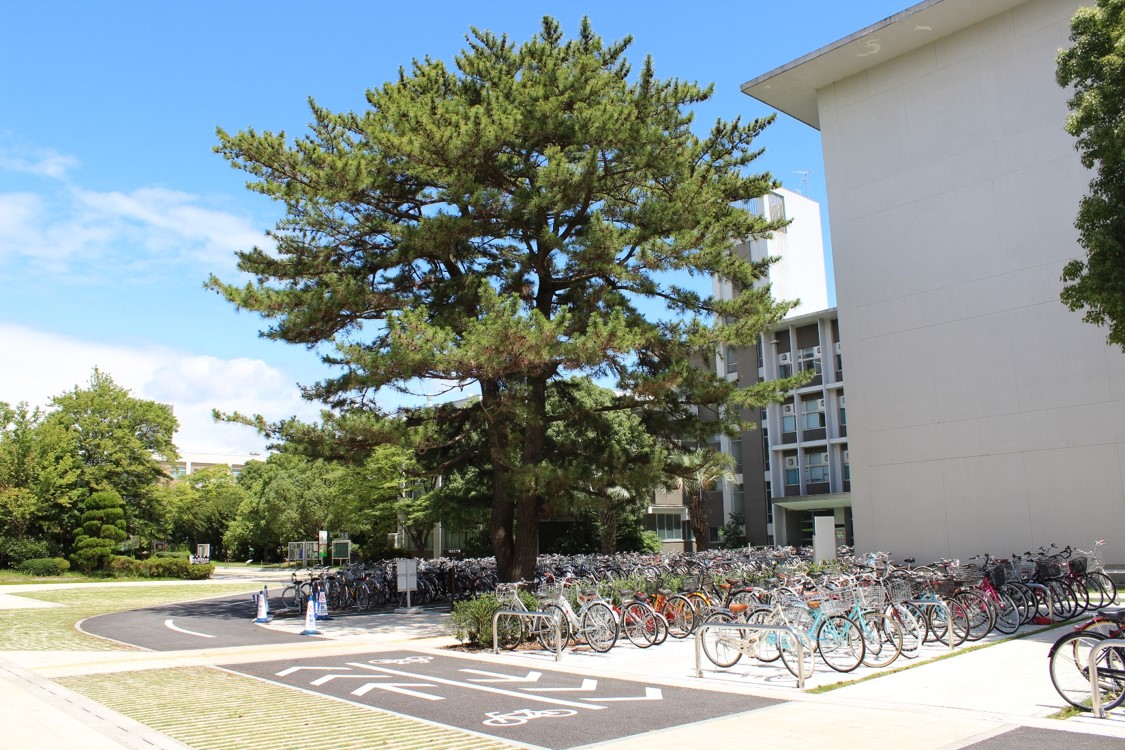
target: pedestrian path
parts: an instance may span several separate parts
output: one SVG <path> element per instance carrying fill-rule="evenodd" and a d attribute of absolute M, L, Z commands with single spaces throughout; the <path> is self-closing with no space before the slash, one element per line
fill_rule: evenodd
<path fill-rule="evenodd" d="M 933 648 L 910 667 L 850 684 L 835 684 L 873 675 L 868 670 L 843 676 L 819 666 L 808 685 L 826 692 L 799 691 L 794 678 L 782 666 L 762 667 L 746 660 L 724 671 L 702 660 L 702 677 L 696 676 L 695 639 L 669 640 L 660 646 L 641 650 L 625 642 L 604 655 L 580 649 L 566 651 L 560 661 L 542 650 L 464 653 L 452 648 L 457 642 L 445 633 L 446 613 L 432 610 L 416 615 L 377 615 L 379 626 L 359 628 L 345 617 L 319 624 L 326 638 L 284 644 L 162 652 L 130 651 L 83 652 L 11 651 L 0 653 L 0 716 L 9 730 L 2 746 L 55 750 L 80 746 L 89 750 L 185 750 L 182 744 L 57 684 L 52 679 L 140 670 L 160 670 L 400 650 L 485 659 L 499 670 L 506 668 L 567 671 L 585 677 L 619 678 L 777 699 L 769 708 L 673 727 L 598 744 L 598 750 L 652 750 L 745 743 L 750 734 L 756 743 L 832 742 L 833 748 L 867 748 L 886 745 L 916 748 L 1011 747 L 1032 750 L 1069 746 L 1093 750 L 1125 747 L 1125 709 L 1115 710 L 1106 720 L 1083 715 L 1063 720 L 1050 718 L 1063 705 L 1047 678 L 1047 651 L 1062 630 L 1041 630 L 1025 637 L 944 658 L 947 647 Z M 282 629 L 303 627 L 299 619 L 276 619 L 269 626 Z M 5 589 L 0 598 L 22 599 Z"/>

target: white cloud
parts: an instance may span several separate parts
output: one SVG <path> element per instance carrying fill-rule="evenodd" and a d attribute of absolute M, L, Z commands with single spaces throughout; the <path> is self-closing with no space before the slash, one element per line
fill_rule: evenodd
<path fill-rule="evenodd" d="M 18 274 L 21 270 L 50 274 L 60 282 L 80 280 L 84 283 L 112 278 L 117 282 L 167 273 L 172 268 L 185 266 L 199 271 L 200 278 L 208 271 L 228 275 L 235 269 L 235 253 L 257 246 L 272 252 L 275 243 L 247 216 L 216 205 L 204 197 L 187 192 L 151 187 L 128 191 L 92 191 L 77 185 L 66 172 L 78 162 L 72 158 L 44 151 L 36 155 L 15 154 L 0 147 L 0 170 L 51 177 L 51 181 L 27 181 L 32 191 L 0 193 L 0 259 L 6 262 L 8 274 Z"/>
<path fill-rule="evenodd" d="M 181 452 L 240 454 L 263 450 L 265 441 L 247 426 L 214 423 L 211 410 L 262 414 L 271 421 L 296 415 L 307 421 L 318 420 L 319 407 L 302 399 L 293 379 L 261 360 L 242 358 L 227 360 L 159 346 L 142 349 L 127 346 L 99 344 L 0 322 L 0 343 L 9 366 L 0 369 L 0 401 L 46 407 L 50 399 L 76 387 L 85 387 L 95 367 L 110 375 L 116 384 L 129 390 L 135 397 L 171 403 L 180 425 L 175 441 Z"/>
<path fill-rule="evenodd" d="M 59 153 L 49 149 L 23 149 L 14 151 L 10 149 L 0 149 L 0 169 L 48 177 L 58 179 L 65 177 L 68 172 L 79 164 L 78 160 L 71 156 Z"/>

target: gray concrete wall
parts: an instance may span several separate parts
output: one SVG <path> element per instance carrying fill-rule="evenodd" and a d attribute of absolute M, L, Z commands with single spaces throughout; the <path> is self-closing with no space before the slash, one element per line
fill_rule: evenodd
<path fill-rule="evenodd" d="M 1017 551 L 1052 542 L 1090 547 L 1094 539 L 1106 538 L 1110 562 L 1125 562 L 1125 355 L 1104 345 L 1104 330 L 1085 324 L 1059 302 L 1062 265 L 1082 253 L 1072 221 L 1089 179 L 1064 128 L 1067 95 L 1054 81 L 1056 51 L 1068 45 L 1068 22 L 1079 2 L 1034 0 L 819 90 L 818 101 L 824 148 L 840 327 L 847 363 L 848 430 L 857 549 L 917 555 L 919 559 Z"/>

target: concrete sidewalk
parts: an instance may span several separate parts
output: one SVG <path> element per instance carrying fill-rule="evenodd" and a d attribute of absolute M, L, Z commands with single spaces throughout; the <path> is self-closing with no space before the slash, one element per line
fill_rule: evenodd
<path fill-rule="evenodd" d="M 1039 630 L 1026 637 L 936 660 L 949 648 L 930 645 L 916 662 L 898 661 L 893 667 L 916 666 L 815 694 L 797 689 L 796 680 L 781 666 L 743 662 L 722 671 L 703 660 L 703 677 L 696 677 L 695 639 L 670 640 L 648 650 L 623 642 L 605 655 L 581 649 L 565 651 L 561 661 L 542 651 L 463 653 L 444 648 L 456 642 L 443 632 L 447 613 L 431 611 L 416 615 L 379 615 L 379 627 L 360 630 L 340 619 L 319 624 L 327 639 L 273 646 L 205 649 L 170 652 L 120 651 L 81 652 L 29 651 L 0 653 L 0 714 L 5 720 L 5 746 L 57 750 L 81 746 L 93 750 L 139 749 L 184 750 L 182 744 L 50 681 L 54 678 L 148 669 L 163 669 L 407 649 L 427 651 L 540 670 L 566 670 L 593 677 L 603 676 L 777 698 L 783 701 L 773 707 L 598 744 L 600 750 L 656 750 L 744 742 L 751 733 L 755 742 L 830 742 L 837 748 L 869 748 L 875 744 L 916 748 L 960 748 L 1019 736 L 1021 747 L 1056 747 L 1063 744 L 1093 748 L 1125 747 L 1125 708 L 1102 720 L 1086 715 L 1063 720 L 1048 718 L 1064 705 L 1049 681 L 1046 651 L 1064 629 Z M 842 675 L 819 664 L 807 687 L 822 687 L 875 674 L 873 669 Z M 1032 744 L 1012 731 L 1036 731 L 1046 744 Z M 301 628 L 300 621 L 276 619 L 270 626 L 280 629 Z M 1076 733 L 1079 741 L 1047 732 Z"/>

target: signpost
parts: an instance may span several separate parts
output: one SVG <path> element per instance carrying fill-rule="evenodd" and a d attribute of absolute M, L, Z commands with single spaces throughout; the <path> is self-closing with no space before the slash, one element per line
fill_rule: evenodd
<path fill-rule="evenodd" d="M 420 608 L 412 607 L 410 599 L 410 592 L 417 590 L 417 574 L 418 560 L 411 558 L 400 558 L 396 560 L 397 586 L 399 592 L 406 592 L 406 607 L 395 609 L 396 614 L 417 614 L 421 612 Z"/>

